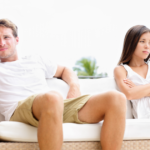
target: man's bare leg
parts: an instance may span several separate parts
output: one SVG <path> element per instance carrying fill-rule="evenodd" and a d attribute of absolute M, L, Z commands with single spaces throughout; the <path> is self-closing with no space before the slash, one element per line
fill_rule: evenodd
<path fill-rule="evenodd" d="M 121 148 L 124 132 L 125 128 L 126 108 L 126 97 L 122 93 L 115 91 L 111 91 L 109 92 L 108 92 L 92 96 L 85 105 L 79 112 L 79 119 L 82 121 L 90 123 L 96 123 L 104 119 L 104 121 L 101 132 L 101 138 L 100 136 L 102 148 L 104 150 L 120 150 Z"/>
<path fill-rule="evenodd" d="M 63 139 L 62 125 L 63 117 L 63 99 L 58 93 L 54 92 L 47 92 L 49 93 L 39 95 L 36 97 L 33 103 L 33 107 L 32 108 L 34 116 L 39 120 L 38 133 L 38 139 L 40 150 L 61 150 Z"/>

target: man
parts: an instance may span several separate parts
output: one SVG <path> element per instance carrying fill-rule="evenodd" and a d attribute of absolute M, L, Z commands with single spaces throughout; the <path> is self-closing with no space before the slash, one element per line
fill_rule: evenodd
<path fill-rule="evenodd" d="M 101 144 L 103 150 L 119 150 L 121 147 L 124 132 L 125 124 L 126 104 L 126 100 L 125 96 L 121 93 L 116 91 L 111 91 L 91 96 L 92 95 L 85 95 L 81 96 L 80 89 L 77 76 L 69 69 L 63 66 L 54 64 L 50 61 L 38 56 L 28 57 L 21 59 L 18 58 L 17 50 L 16 47 L 19 41 L 17 30 L 18 30 L 16 25 L 10 21 L 6 19 L 0 19 L 0 61 L 1 59 L 0 68 L 0 113 L 5 116 L 5 120 L 16 121 L 27 123 L 37 127 L 38 129 L 38 138 L 39 146 L 41 150 L 60 150 L 62 145 L 63 140 L 62 125 L 63 122 L 86 123 L 96 123 L 104 119 L 104 121 L 101 133 Z M 67 82 L 70 87 L 66 100 L 63 100 L 62 96 L 58 93 L 54 91 L 50 91 L 46 83 L 45 78 L 51 78 L 53 77 L 59 77 L 66 82 Z"/>

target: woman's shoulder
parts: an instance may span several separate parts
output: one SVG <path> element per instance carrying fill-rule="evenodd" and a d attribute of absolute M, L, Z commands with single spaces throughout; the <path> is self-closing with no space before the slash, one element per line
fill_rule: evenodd
<path fill-rule="evenodd" d="M 127 72 L 123 65 L 119 65 L 115 67 L 114 70 L 114 75 L 117 76 L 121 76 L 127 74 Z"/>
<path fill-rule="evenodd" d="M 115 67 L 114 70 L 115 71 L 120 71 L 118 72 L 122 71 L 125 71 L 125 69 L 124 65 L 119 65 Z"/>

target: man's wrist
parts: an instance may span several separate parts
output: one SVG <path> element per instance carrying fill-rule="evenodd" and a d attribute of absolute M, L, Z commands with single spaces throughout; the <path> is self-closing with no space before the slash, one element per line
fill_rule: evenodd
<path fill-rule="evenodd" d="M 72 82 L 68 85 L 71 87 L 76 87 L 80 88 L 80 84 L 76 82 Z"/>

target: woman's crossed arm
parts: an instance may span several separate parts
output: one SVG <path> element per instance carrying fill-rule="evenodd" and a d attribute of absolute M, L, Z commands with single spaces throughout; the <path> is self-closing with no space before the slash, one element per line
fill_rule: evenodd
<path fill-rule="evenodd" d="M 127 73 L 124 67 L 122 66 L 117 66 L 114 70 L 114 76 L 117 84 L 121 92 L 123 92 L 126 96 L 128 100 L 140 99 L 141 98 L 145 97 L 150 96 L 150 84 L 142 85 L 137 85 L 139 86 L 134 85 L 134 83 L 128 79 L 126 79 L 127 75 Z"/>

